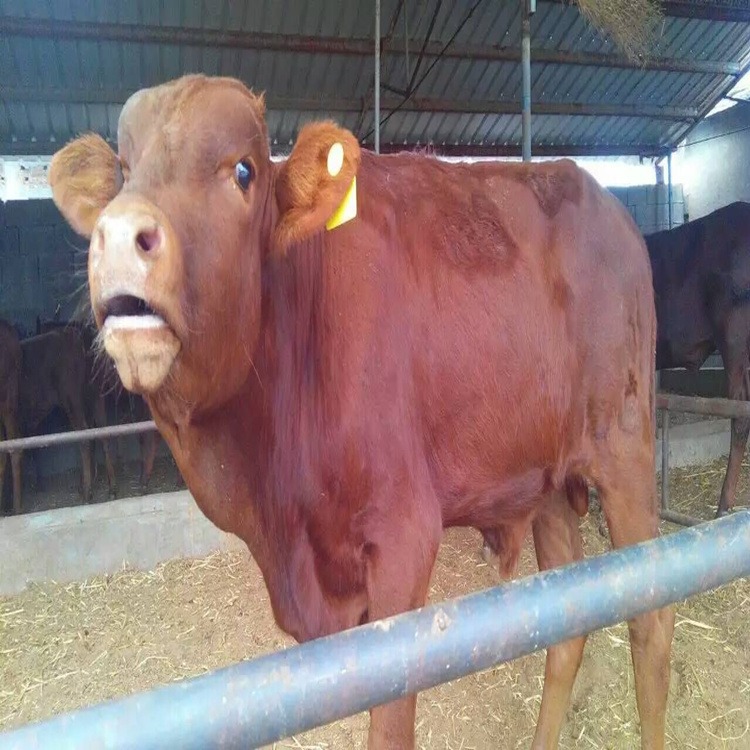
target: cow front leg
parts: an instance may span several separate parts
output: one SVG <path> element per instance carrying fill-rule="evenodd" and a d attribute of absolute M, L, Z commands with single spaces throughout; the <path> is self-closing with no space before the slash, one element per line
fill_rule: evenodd
<path fill-rule="evenodd" d="M 431 574 L 442 533 L 440 512 L 435 503 L 414 504 L 413 512 L 405 517 L 406 498 L 401 498 L 403 504 L 396 505 L 376 524 L 381 528 L 367 545 L 368 621 L 374 621 L 423 606 L 426 602 Z M 412 750 L 415 741 L 414 732 L 416 695 L 409 695 L 397 701 L 370 710 L 370 728 L 368 738 L 368 750 Z"/>

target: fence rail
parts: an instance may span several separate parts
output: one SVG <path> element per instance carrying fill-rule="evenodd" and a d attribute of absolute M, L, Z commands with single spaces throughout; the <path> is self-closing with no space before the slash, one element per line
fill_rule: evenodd
<path fill-rule="evenodd" d="M 661 518 L 670 522 L 685 526 L 692 526 L 700 523 L 700 519 L 674 511 L 670 508 L 669 497 L 669 450 L 670 428 L 670 412 L 675 411 L 727 418 L 750 418 L 750 402 L 730 399 L 687 396 L 665 393 L 657 393 L 655 399 L 655 408 L 662 411 L 661 452 Z"/>
<path fill-rule="evenodd" d="M 750 402 L 730 399 L 687 396 L 665 393 L 656 393 L 656 410 L 676 411 L 728 418 L 750 418 Z"/>
<path fill-rule="evenodd" d="M 0 734 L 0 750 L 98 748 L 102 750 L 195 750 L 257 747 L 538 650 L 714 588 L 750 574 L 750 511 L 741 512 L 651 541 L 474 594 L 366 625 L 182 682 Z"/>
<path fill-rule="evenodd" d="M 0 452 L 11 452 L 83 442 L 98 439 L 105 439 L 148 432 L 157 430 L 154 420 L 134 423 L 94 428 L 84 430 L 64 432 L 0 441 Z"/>

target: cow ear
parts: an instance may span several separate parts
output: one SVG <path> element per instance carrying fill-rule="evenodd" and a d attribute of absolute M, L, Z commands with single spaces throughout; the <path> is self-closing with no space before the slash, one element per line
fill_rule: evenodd
<path fill-rule="evenodd" d="M 55 203 L 67 221 L 76 232 L 89 238 L 100 213 L 116 196 L 122 185 L 122 173 L 117 155 L 99 135 L 87 134 L 71 142 L 53 156 L 49 171 L 49 181 Z"/>
<path fill-rule="evenodd" d="M 304 240 L 326 227 L 332 229 L 356 215 L 356 176 L 360 161 L 360 146 L 352 133 L 331 122 L 320 122 L 307 125 L 302 129 L 290 157 L 279 167 L 276 183 L 276 198 L 280 213 L 274 236 L 275 252 L 284 253 L 290 245 Z"/>

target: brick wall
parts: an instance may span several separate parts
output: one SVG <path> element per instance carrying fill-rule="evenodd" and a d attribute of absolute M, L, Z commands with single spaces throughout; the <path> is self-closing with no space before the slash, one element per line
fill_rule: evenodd
<path fill-rule="evenodd" d="M 669 228 L 669 212 L 668 189 L 667 185 L 647 185 L 624 188 L 612 188 L 608 189 L 626 206 L 644 235 Z M 672 185 L 672 227 L 683 223 L 685 210 L 684 205 L 683 189 L 681 185 Z"/>

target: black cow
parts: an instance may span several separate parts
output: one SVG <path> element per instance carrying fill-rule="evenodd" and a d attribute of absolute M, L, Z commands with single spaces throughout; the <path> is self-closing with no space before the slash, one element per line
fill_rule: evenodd
<path fill-rule="evenodd" d="M 727 377 L 728 394 L 731 399 L 749 400 L 748 368 L 750 364 L 750 203 L 736 202 L 703 217 L 670 230 L 647 235 L 646 240 L 652 267 L 657 316 L 657 341 L 656 370 L 679 367 L 697 371 L 717 348 L 722 357 Z M 732 419 L 730 456 L 716 515 L 722 515 L 734 506 L 738 477 L 750 429 L 750 419 Z"/>

